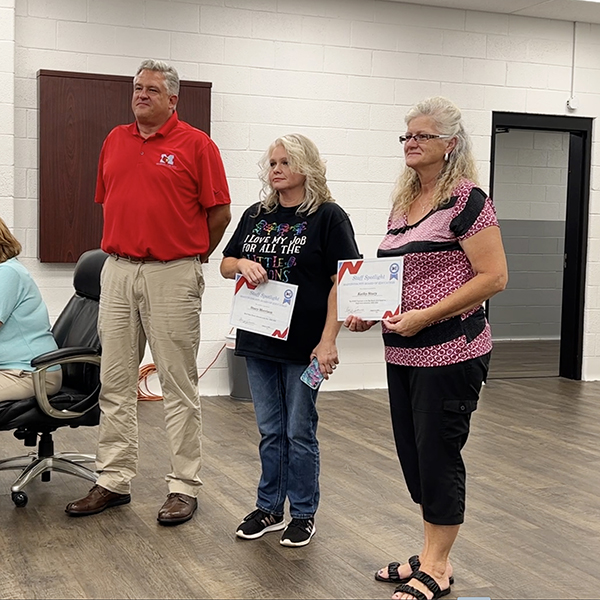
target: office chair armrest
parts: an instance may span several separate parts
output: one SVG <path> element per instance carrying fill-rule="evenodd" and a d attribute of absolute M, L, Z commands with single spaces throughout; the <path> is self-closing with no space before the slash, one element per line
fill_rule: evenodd
<path fill-rule="evenodd" d="M 31 360 L 31 367 L 40 368 L 47 365 L 45 364 L 51 362 L 54 364 L 62 364 L 58 362 L 65 358 L 89 356 L 96 356 L 100 353 L 95 349 L 90 347 L 67 347 L 45 353 L 36 357 Z"/>
<path fill-rule="evenodd" d="M 50 403 L 47 392 L 46 381 L 46 372 L 50 367 L 72 363 L 87 363 L 100 366 L 101 358 L 97 351 L 86 347 L 76 348 L 78 347 L 61 349 L 41 355 L 32 360 L 32 366 L 36 363 L 37 367 L 32 373 L 35 395 L 39 408 L 48 416 L 59 419 L 72 419 L 82 416 L 90 410 L 94 408 L 96 404 L 93 404 L 84 411 L 80 412 L 70 411 L 65 409 L 59 410 L 53 407 Z M 98 390 L 96 389 L 82 401 L 83 403 L 95 395 Z"/>

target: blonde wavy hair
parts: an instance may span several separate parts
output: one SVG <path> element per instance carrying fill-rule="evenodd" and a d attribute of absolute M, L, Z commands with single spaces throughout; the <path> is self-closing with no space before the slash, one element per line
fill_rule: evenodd
<path fill-rule="evenodd" d="M 422 101 L 409 110 L 405 118 L 407 126 L 414 118 L 422 116 L 430 117 L 433 121 L 438 134 L 453 136 L 456 140 L 456 146 L 449 154 L 448 159 L 439 173 L 432 202 L 433 210 L 437 209 L 449 201 L 453 189 L 464 179 L 477 183 L 477 168 L 473 154 L 471 140 L 463 125 L 461 112 L 455 104 L 443 97 L 432 97 Z M 393 208 L 394 212 L 406 214 L 421 190 L 420 180 L 415 170 L 405 165 L 404 170 L 399 177 L 392 194 Z"/>
<path fill-rule="evenodd" d="M 279 193 L 271 187 L 269 180 L 270 158 L 273 151 L 277 146 L 282 146 L 287 153 L 289 167 L 292 172 L 304 175 L 306 179 L 304 186 L 304 200 L 298 207 L 296 213 L 313 214 L 324 202 L 335 202 L 327 185 L 325 161 L 321 157 L 317 146 L 308 138 L 300 134 L 289 134 L 278 138 L 272 142 L 259 162 L 260 171 L 259 176 L 262 183 L 262 188 L 260 192 L 260 205 L 259 210 L 264 209 L 266 213 L 274 211 L 279 204 Z"/>
<path fill-rule="evenodd" d="M 20 242 L 18 241 L 10 231 L 4 221 L 0 217 L 0 263 L 6 262 L 6 261 L 19 255 L 22 249 Z"/>

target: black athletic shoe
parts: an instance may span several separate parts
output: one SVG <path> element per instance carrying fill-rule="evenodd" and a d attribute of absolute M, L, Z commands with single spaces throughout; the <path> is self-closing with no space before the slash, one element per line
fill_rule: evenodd
<path fill-rule="evenodd" d="M 314 518 L 302 519 L 293 518 L 290 522 L 282 535 L 280 542 L 281 545 L 291 547 L 300 547 L 308 544 L 316 531 Z"/>
<path fill-rule="evenodd" d="M 239 526 L 236 532 L 237 536 L 244 539 L 255 539 L 259 538 L 266 533 L 283 529 L 285 525 L 283 516 L 278 516 L 267 513 L 259 509 L 257 509 L 245 517 L 243 521 Z"/>

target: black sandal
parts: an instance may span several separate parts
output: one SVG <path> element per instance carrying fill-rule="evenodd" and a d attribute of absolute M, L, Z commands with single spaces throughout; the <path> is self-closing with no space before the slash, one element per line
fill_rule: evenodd
<path fill-rule="evenodd" d="M 407 583 L 412 577 L 412 573 L 408 578 L 400 578 L 398 571 L 401 563 L 397 562 L 392 562 L 387 566 L 388 572 L 388 577 L 383 577 L 379 575 L 379 571 L 375 572 L 375 579 L 378 581 L 399 584 Z M 420 567 L 420 561 L 418 555 L 413 555 L 407 561 L 413 572 L 418 570 Z"/>
<path fill-rule="evenodd" d="M 433 594 L 432 598 L 428 599 L 424 593 L 410 585 L 404 584 L 397 586 L 394 593 L 404 593 L 412 595 L 417 600 L 433 600 L 448 595 L 451 591 L 451 586 L 443 590 L 439 586 L 433 578 L 425 572 L 418 570 L 412 573 L 412 577 L 425 585 Z"/>
<path fill-rule="evenodd" d="M 391 562 L 388 566 L 388 576 L 387 578 L 379 576 L 379 571 L 375 572 L 375 579 L 378 581 L 399 584 L 403 584 L 408 583 L 413 576 L 413 572 L 420 570 L 420 560 L 418 555 L 413 555 L 407 561 L 412 570 L 412 572 L 410 576 L 406 578 L 400 578 L 398 572 L 400 565 L 398 562 Z M 454 584 L 454 577 L 450 575 L 449 581 L 450 585 Z"/>

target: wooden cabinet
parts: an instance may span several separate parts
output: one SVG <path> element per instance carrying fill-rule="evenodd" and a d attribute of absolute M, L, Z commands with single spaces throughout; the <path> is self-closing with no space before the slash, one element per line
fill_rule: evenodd
<path fill-rule="evenodd" d="M 118 125 L 132 122 L 134 118 L 130 107 L 133 85 L 133 77 L 41 70 L 38 74 L 39 136 L 39 259 L 43 262 L 74 263 L 84 251 L 99 247 L 102 234 L 102 208 L 94 203 L 94 197 L 98 160 L 103 141 L 112 128 Z M 211 83 L 203 82 L 181 81 L 178 108 L 178 117 L 210 135 Z"/>

